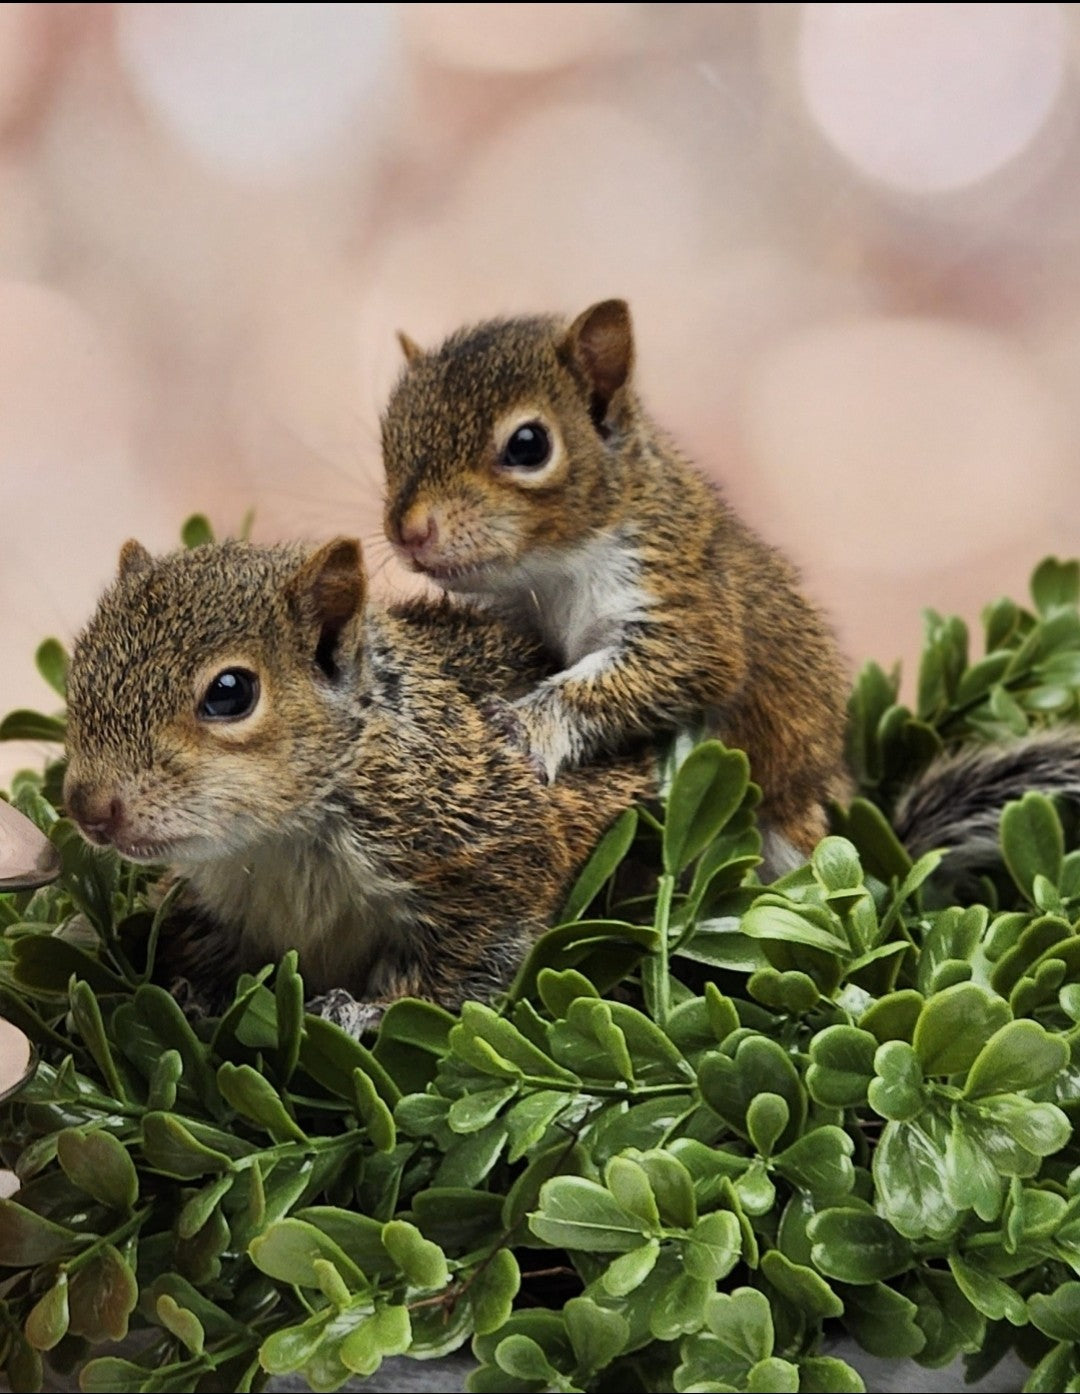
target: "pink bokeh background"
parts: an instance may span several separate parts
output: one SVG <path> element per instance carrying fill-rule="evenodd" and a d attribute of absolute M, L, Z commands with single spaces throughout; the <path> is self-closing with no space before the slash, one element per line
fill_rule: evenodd
<path fill-rule="evenodd" d="M 832 612 L 851 660 L 905 658 L 910 679 L 924 604 L 976 618 L 983 601 L 1022 589 L 1036 559 L 1080 548 L 1080 20 L 1075 6 L 1050 4 L 286 4 L 2 4 L 0 25 L 0 707 L 53 704 L 31 661 L 46 632 L 69 639 L 88 614 L 126 536 L 167 548 L 187 513 L 203 509 L 225 533 L 253 506 L 257 538 L 359 533 L 385 595 L 411 585 L 380 541 L 379 407 L 398 369 L 397 327 L 429 343 L 465 320 L 524 311 L 576 312 L 599 297 L 628 297 L 637 323 L 640 386 L 654 413 L 762 532 L 801 563 L 809 590 Z M 0 751 L 0 775 L 35 754 Z"/>

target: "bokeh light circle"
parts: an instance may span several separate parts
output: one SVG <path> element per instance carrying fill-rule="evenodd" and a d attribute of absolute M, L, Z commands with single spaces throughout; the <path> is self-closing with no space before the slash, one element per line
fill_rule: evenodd
<path fill-rule="evenodd" d="M 215 3 L 209 4 L 134 4 L 118 7 L 118 40 L 121 57 L 141 95 L 188 149 L 206 162 L 235 174 L 257 177 L 295 169 L 326 151 L 383 87 L 395 50 L 396 22 L 392 5 L 352 3 Z"/>
<path fill-rule="evenodd" d="M 804 3 L 798 33 L 798 69 L 803 96 L 813 120 L 828 142 L 865 174 L 899 190 L 925 195 L 969 187 L 1000 169 L 1032 143 L 1054 106 L 1064 81 L 1069 39 L 1062 5 L 1052 3 Z"/>

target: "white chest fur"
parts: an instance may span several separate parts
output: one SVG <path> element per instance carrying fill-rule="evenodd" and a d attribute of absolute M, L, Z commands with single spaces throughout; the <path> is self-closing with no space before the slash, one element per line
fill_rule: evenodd
<path fill-rule="evenodd" d="M 535 626 L 551 649 L 561 655 L 564 665 L 570 668 L 588 655 L 617 646 L 625 624 L 645 618 L 650 598 L 640 583 L 641 566 L 632 544 L 622 537 L 599 537 L 572 549 L 546 551 L 533 555 L 515 569 L 508 598 L 513 613 Z"/>
<path fill-rule="evenodd" d="M 245 956 L 249 961 L 275 962 L 289 948 L 298 948 L 301 968 L 308 994 L 353 984 L 357 973 L 373 967 L 385 945 L 407 931 L 412 921 L 406 885 L 384 876 L 348 839 L 310 840 L 294 837 L 261 846 L 239 857 L 198 864 L 187 872 L 195 893 L 215 918 L 240 928 Z"/>

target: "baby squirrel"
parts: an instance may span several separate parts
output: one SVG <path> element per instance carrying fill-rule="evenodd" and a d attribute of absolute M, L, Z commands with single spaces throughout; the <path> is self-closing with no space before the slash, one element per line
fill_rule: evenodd
<path fill-rule="evenodd" d="M 321 1008 L 355 1033 L 376 1022 L 388 1001 L 414 994 L 453 1009 L 469 998 L 487 999 L 507 985 L 533 937 L 552 922 L 573 873 L 615 814 L 654 787 L 648 755 L 604 761 L 553 787 L 540 786 L 526 755 L 498 736 L 482 711 L 491 693 L 513 699 L 552 670 L 539 645 L 486 616 L 423 600 L 386 610 L 369 604 L 359 542 L 339 539 L 317 549 L 225 542 L 154 558 L 135 541 L 124 545 L 118 576 L 75 645 L 69 676 L 65 805 L 88 840 L 138 862 L 163 862 L 186 879 L 187 913 L 193 918 L 188 957 L 202 965 L 196 995 L 216 987 L 217 1007 L 230 999 L 237 971 L 261 966 L 295 945 L 309 990 L 331 994 Z"/>
<path fill-rule="evenodd" d="M 450 592 L 477 600 L 546 641 L 561 666 L 513 704 L 525 741 L 550 779 L 634 735 L 669 728 L 703 713 L 712 732 L 749 753 L 752 776 L 761 787 L 768 864 L 780 870 L 810 851 L 826 830 L 825 803 L 849 792 L 843 750 L 847 682 L 829 624 L 800 592 L 795 568 L 740 520 L 706 479 L 687 463 L 647 416 L 632 382 L 634 351 L 629 307 L 619 299 L 594 304 L 569 325 L 551 317 L 491 321 L 459 332 L 430 353 L 400 335 L 407 362 L 381 421 L 387 486 L 386 534 L 408 564 Z"/>

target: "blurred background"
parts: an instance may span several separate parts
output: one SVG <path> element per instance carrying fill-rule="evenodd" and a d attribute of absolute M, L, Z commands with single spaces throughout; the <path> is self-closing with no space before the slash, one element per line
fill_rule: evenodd
<path fill-rule="evenodd" d="M 379 408 L 398 369 L 397 327 L 428 344 L 467 319 L 529 311 L 576 313 L 596 298 L 626 296 L 635 312 L 641 388 L 655 415 L 761 531 L 800 562 L 810 592 L 832 612 L 851 660 L 906 658 L 910 683 L 924 604 L 976 618 L 983 601 L 1021 591 L 1040 556 L 1080 550 L 1080 14 L 1075 4 L 6 4 L 0 13 L 0 707 L 53 704 L 32 663 L 33 648 L 46 632 L 69 639 L 88 614 L 126 536 L 168 548 L 189 511 L 204 510 L 224 534 L 253 506 L 258 539 L 359 532 L 384 594 L 411 585 L 380 541 Z M 34 753 L 0 751 L 0 776 Z"/>

